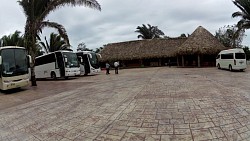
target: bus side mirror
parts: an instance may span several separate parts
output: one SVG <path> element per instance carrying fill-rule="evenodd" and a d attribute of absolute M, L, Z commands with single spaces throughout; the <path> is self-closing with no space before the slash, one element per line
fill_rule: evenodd
<path fill-rule="evenodd" d="M 80 56 L 78 56 L 78 57 L 80 61 L 81 64 L 83 61 L 82 57 Z"/>
<path fill-rule="evenodd" d="M 91 59 L 92 57 L 92 55 L 90 54 L 88 54 Z"/>
<path fill-rule="evenodd" d="M 98 58 L 102 58 L 101 54 L 97 53 L 97 55 L 100 57 Z"/>
<path fill-rule="evenodd" d="M 2 65 L 2 57 L 0 55 L 0 65 Z"/>
<path fill-rule="evenodd" d="M 30 64 L 32 64 L 32 57 L 29 55 L 27 55 L 29 63 Z"/>
<path fill-rule="evenodd" d="M 64 59 L 66 63 L 68 62 L 67 57 L 64 58 Z"/>

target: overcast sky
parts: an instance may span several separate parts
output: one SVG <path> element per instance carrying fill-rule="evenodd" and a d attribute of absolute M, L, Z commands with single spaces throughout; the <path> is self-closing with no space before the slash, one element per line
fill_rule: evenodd
<path fill-rule="evenodd" d="M 69 7 L 67 6 L 57 10 L 47 17 L 47 20 L 59 23 L 65 26 L 70 39 L 70 43 L 75 51 L 78 44 L 84 42 L 87 46 L 87 48 L 95 49 L 109 43 L 119 42 L 133 40 L 137 40 L 137 33 L 134 32 L 137 26 L 141 26 L 143 24 L 150 24 L 156 26 L 164 32 L 166 36 L 177 37 L 183 33 L 187 34 L 191 34 L 198 26 L 202 26 L 212 33 L 214 35 L 216 30 L 225 25 L 231 25 L 236 24 L 239 18 L 232 18 L 231 16 L 233 12 L 239 11 L 238 9 L 231 0 L 98 0 L 102 8 L 102 12 L 85 7 Z M 14 33 L 15 29 L 24 33 L 25 17 L 23 12 L 16 0 L 1 0 L 2 2 L 0 6 L 0 37 Z M 244 38 L 243 45 L 250 45 L 250 30 L 246 32 L 247 37 Z M 43 32 L 42 38 L 49 35 L 50 32 L 56 32 L 55 30 L 47 29 Z"/>

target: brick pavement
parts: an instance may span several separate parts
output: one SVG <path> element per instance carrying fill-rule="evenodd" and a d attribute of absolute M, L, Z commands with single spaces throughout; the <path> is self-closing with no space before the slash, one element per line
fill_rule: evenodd
<path fill-rule="evenodd" d="M 120 71 L 118 76 L 113 73 L 107 76 L 105 73 L 95 76 L 82 77 L 62 82 L 54 82 L 46 81 L 37 88 L 36 92 L 42 94 L 47 92 L 39 88 L 39 87 L 46 88 L 55 94 L 34 100 L 30 100 L 24 103 L 19 103 L 7 109 L 0 110 L 0 140 L 27 141 L 38 141 L 42 140 L 49 141 L 100 141 L 104 140 L 111 141 L 126 141 L 130 140 L 135 141 L 198 141 L 202 140 L 221 141 L 233 141 L 250 140 L 250 71 L 242 72 L 231 72 L 214 68 L 173 68 L 161 67 L 159 68 L 129 69 Z M 35 96 L 33 88 L 29 88 L 18 93 L 18 96 L 26 95 Z M 11 101 L 4 101 L 4 98 L 16 97 L 14 93 L 10 95 L 0 95 L 1 104 L 5 103 L 7 104 Z M 63 91 L 53 85 L 62 86 Z M 73 87 L 74 83 L 78 87 Z M 68 85 L 63 85 L 64 83 L 68 83 Z"/>

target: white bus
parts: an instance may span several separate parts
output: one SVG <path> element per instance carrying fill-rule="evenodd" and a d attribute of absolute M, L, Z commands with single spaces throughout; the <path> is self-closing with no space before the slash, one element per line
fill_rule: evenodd
<path fill-rule="evenodd" d="M 63 51 L 61 50 L 37 57 L 36 56 L 35 63 L 35 70 L 36 78 L 53 78 L 51 79 L 63 78 L 67 79 L 69 78 L 67 77 L 80 75 L 80 67 L 76 54 L 70 51 Z"/>
<path fill-rule="evenodd" d="M 26 49 L 23 47 L 9 46 L 5 46 L 7 47 L 1 47 L 0 50 L 0 88 L 1 90 L 5 90 L 23 87 L 27 86 L 30 84 L 29 77 L 28 69 L 30 65 L 31 61 L 31 58 L 27 53 Z"/>
<path fill-rule="evenodd" d="M 238 70 L 243 71 L 247 68 L 246 60 L 246 56 L 244 50 L 240 48 L 236 48 L 234 49 L 230 49 L 221 51 L 216 58 L 216 64 L 218 69 L 229 69 L 230 71 L 234 70 Z"/>
<path fill-rule="evenodd" d="M 81 61 L 80 66 L 81 75 L 96 74 L 100 72 L 101 72 L 101 70 L 99 62 L 98 57 L 100 58 L 101 57 L 100 54 L 95 53 L 90 51 L 80 51 L 76 53 L 78 57 L 78 59 L 82 59 L 82 63 Z"/>

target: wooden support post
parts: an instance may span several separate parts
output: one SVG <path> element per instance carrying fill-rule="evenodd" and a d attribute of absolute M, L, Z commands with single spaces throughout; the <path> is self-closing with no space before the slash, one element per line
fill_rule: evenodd
<path fill-rule="evenodd" d="M 200 62 L 200 55 L 198 53 L 198 67 L 201 67 Z"/>
<path fill-rule="evenodd" d="M 182 54 L 182 67 L 186 66 L 184 64 L 184 56 Z"/>
<path fill-rule="evenodd" d="M 179 58 L 178 60 L 179 57 L 177 55 L 177 65 L 179 68 Z"/>

